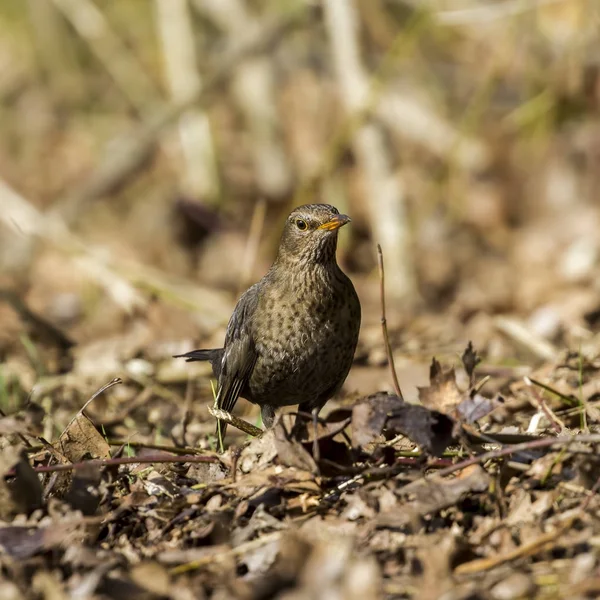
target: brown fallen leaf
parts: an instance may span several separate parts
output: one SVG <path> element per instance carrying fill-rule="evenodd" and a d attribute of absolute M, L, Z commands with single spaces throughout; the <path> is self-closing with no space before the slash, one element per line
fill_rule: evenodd
<path fill-rule="evenodd" d="M 457 408 L 457 414 L 462 422 L 471 424 L 483 418 L 504 403 L 503 397 L 499 395 L 491 399 L 485 397 L 472 391 L 461 402 Z"/>
<path fill-rule="evenodd" d="M 486 471 L 479 465 L 472 465 L 463 470 L 461 476 L 450 479 L 446 479 L 435 476 L 420 479 L 401 488 L 402 494 L 415 494 L 416 508 L 421 515 L 432 513 L 457 504 L 464 495 L 475 492 L 484 492 L 489 488 L 490 478 Z"/>
<path fill-rule="evenodd" d="M 307 471 L 313 474 L 318 474 L 318 469 L 316 463 L 313 457 L 291 433 L 291 429 L 287 428 L 283 419 L 279 418 L 274 426 L 274 438 L 278 461 L 285 466 L 292 467 Z"/>
<path fill-rule="evenodd" d="M 399 397 L 395 395 L 384 393 L 378 393 L 368 397 L 354 406 L 352 416 L 352 440 L 354 446 L 363 446 L 373 441 L 385 431 L 395 434 L 400 434 L 404 435 L 427 452 L 439 457 L 453 440 L 453 432 L 454 422 L 448 417 L 440 412 L 428 409 L 422 406 L 409 404 Z"/>
<path fill-rule="evenodd" d="M 79 412 L 63 432 L 58 441 L 54 444 L 57 449 L 73 463 L 80 462 L 86 458 L 100 459 L 105 458 L 110 458 L 110 447 L 106 441 L 93 424 L 83 413 Z"/>
<path fill-rule="evenodd" d="M 433 410 L 449 415 L 453 413 L 463 399 L 463 392 L 458 388 L 454 367 L 444 370 L 439 362 L 433 357 L 430 369 L 430 385 L 426 387 L 418 387 L 419 394 L 419 398 L 423 406 Z"/>
<path fill-rule="evenodd" d="M 464 391 L 457 385 L 456 374 L 454 367 L 444 370 L 439 362 L 433 357 L 430 369 L 430 385 L 425 387 L 418 387 L 419 398 L 423 406 L 448 416 L 459 422 L 471 424 L 483 418 L 503 403 L 504 399 L 498 395 L 492 399 L 486 398 L 478 392 L 480 387 L 474 384 L 474 370 L 480 360 L 470 341 L 463 355 L 463 363 L 469 377 L 470 383 L 469 389 Z"/>

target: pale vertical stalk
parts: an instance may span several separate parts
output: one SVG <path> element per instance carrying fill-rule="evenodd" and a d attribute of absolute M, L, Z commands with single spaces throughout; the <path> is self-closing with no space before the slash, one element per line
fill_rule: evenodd
<path fill-rule="evenodd" d="M 260 191 L 269 197 L 280 197 L 288 193 L 291 183 L 291 174 L 285 151 L 278 136 L 278 127 L 279 117 L 276 106 L 274 77 L 272 63 L 268 57 L 261 56 L 245 60 L 236 71 L 232 81 L 236 102 L 244 114 L 252 142 L 251 149 L 256 177 Z M 234 40 L 246 36 L 249 29 L 258 28 L 258 21 L 248 12 L 242 0 L 195 0 L 195 6 L 210 18 Z"/>
<path fill-rule="evenodd" d="M 194 34 L 190 18 L 188 0 L 155 0 L 156 10 L 156 22 L 162 46 L 166 78 L 172 98 L 175 102 L 182 102 L 199 94 L 202 84 L 197 65 L 194 41 Z M 183 160 L 182 177 L 185 191 L 193 197 L 198 197 L 208 202 L 216 203 L 219 192 L 219 185 L 216 164 L 216 159 L 209 119 L 205 113 L 196 108 L 190 107 L 179 117 L 178 128 Z"/>
<path fill-rule="evenodd" d="M 385 250 L 387 259 L 388 290 L 395 297 L 413 297 L 416 287 L 410 247 L 409 230 L 406 212 L 406 195 L 399 175 L 395 173 L 385 147 L 385 141 L 381 129 L 373 122 L 367 122 L 354 133 L 353 147 L 364 174 L 366 199 L 373 235 Z M 324 0 L 325 20 L 330 40 L 336 72 L 345 109 L 351 116 L 358 114 L 366 108 L 369 92 L 369 82 L 361 63 L 358 39 L 358 24 L 353 0 Z"/>

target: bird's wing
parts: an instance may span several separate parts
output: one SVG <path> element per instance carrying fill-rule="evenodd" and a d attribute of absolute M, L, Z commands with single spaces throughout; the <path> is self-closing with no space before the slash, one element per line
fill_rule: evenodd
<path fill-rule="evenodd" d="M 233 410 L 239 396 L 250 377 L 256 361 L 257 355 L 252 333 L 252 325 L 254 313 L 258 302 L 258 289 L 255 284 L 245 292 L 238 302 L 227 327 L 216 402 L 218 407 L 227 412 Z"/>

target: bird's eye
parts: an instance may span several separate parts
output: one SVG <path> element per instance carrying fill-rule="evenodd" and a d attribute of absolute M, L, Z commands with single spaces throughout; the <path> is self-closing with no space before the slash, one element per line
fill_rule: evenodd
<path fill-rule="evenodd" d="M 297 227 L 300 231 L 305 231 L 308 227 L 307 223 L 305 220 L 301 219 L 296 219 L 295 223 Z"/>

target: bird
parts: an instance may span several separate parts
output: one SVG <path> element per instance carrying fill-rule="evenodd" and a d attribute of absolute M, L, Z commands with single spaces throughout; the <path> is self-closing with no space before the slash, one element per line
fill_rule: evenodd
<path fill-rule="evenodd" d="M 340 390 L 350 370 L 358 340 L 361 318 L 360 300 L 351 281 L 338 265 L 336 255 L 339 229 L 352 220 L 330 204 L 307 204 L 295 208 L 286 219 L 277 255 L 271 267 L 261 280 L 249 288 L 239 299 L 227 326 L 223 348 L 194 350 L 177 356 L 190 361 L 209 361 L 217 382 L 216 407 L 230 414 L 240 396 L 260 406 L 263 425 L 267 429 L 272 427 L 278 408 L 297 404 L 299 413 L 311 413 L 315 429 L 319 412 L 326 402 Z M 220 430 L 223 437 L 227 424 L 222 421 Z"/>

